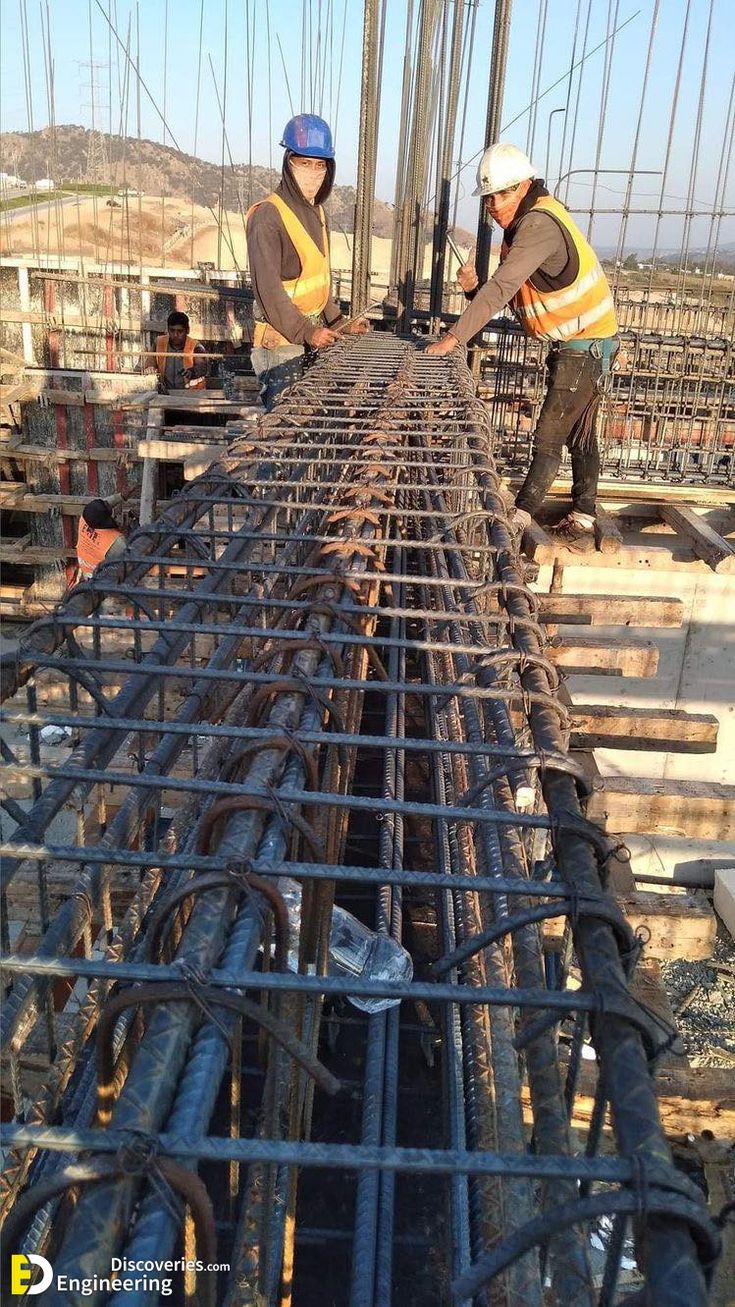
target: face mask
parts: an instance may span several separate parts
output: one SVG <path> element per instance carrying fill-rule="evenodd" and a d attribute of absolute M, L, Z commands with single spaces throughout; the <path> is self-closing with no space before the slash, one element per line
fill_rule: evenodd
<path fill-rule="evenodd" d="M 529 191 L 531 184 L 531 180 L 526 180 L 519 185 L 517 189 L 506 195 L 501 199 L 499 195 L 488 198 L 487 203 L 488 211 L 493 220 L 503 229 L 507 229 L 512 223 L 523 200 Z"/>
<path fill-rule="evenodd" d="M 292 174 L 302 195 L 307 201 L 312 202 L 315 198 L 323 184 L 326 176 L 326 170 L 320 171 L 295 167 L 292 162 L 291 167 Z"/>

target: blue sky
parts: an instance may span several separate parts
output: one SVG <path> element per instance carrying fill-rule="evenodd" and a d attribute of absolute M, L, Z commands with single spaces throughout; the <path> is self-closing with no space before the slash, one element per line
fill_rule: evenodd
<path fill-rule="evenodd" d="M 355 181 L 362 26 L 362 0 L 306 0 L 313 17 L 312 67 L 316 67 L 317 19 L 322 16 L 322 50 L 331 43 L 331 59 L 321 60 L 323 92 L 301 94 L 303 0 L 204 0 L 199 120 L 195 142 L 194 115 L 198 71 L 201 0 L 143 0 L 139 5 L 141 72 L 162 110 L 181 148 L 218 162 L 221 149 L 221 124 L 209 55 L 221 96 L 227 63 L 227 135 L 234 159 L 266 164 L 281 158 L 277 144 L 291 109 L 278 44 L 280 38 L 294 109 L 320 109 L 336 126 L 339 182 Z M 568 72 L 576 33 L 578 58 L 590 3 L 588 49 L 604 40 L 607 30 L 638 13 L 615 39 L 600 157 L 601 167 L 615 169 L 629 167 L 641 95 L 654 0 L 546 0 L 546 24 L 538 86 L 542 91 Z M 732 0 L 693 0 L 666 187 L 666 206 L 683 205 L 690 188 L 690 170 L 710 3 L 712 17 L 695 196 L 705 207 L 712 204 L 735 64 L 735 45 L 731 33 Z M 97 70 L 99 125 L 117 132 L 121 124 L 120 93 L 125 64 L 95 0 L 91 0 L 93 46 L 90 54 L 88 0 L 49 0 L 57 122 L 91 123 L 90 57 L 106 66 Z M 662 170 L 687 0 L 661 0 L 640 133 L 638 167 Z M 515 0 L 504 110 L 505 138 L 527 145 L 539 7 L 545 0 Z M 388 0 L 377 189 L 380 198 L 392 199 L 397 145 L 406 0 Z M 3 0 L 0 9 L 2 48 L 2 126 L 5 131 L 29 126 L 23 76 L 20 0 Z M 565 158 L 564 169 L 595 166 L 606 53 L 600 50 L 584 64 L 574 156 Z M 464 155 L 472 156 L 482 145 L 494 2 L 479 0 Z M 34 51 L 33 117 L 36 128 L 48 122 L 38 4 L 28 0 L 28 23 Z M 545 171 L 550 111 L 565 106 L 567 79 L 539 102 L 531 153 L 539 171 Z M 135 54 L 136 5 L 129 0 L 101 0 L 125 42 L 130 19 Z M 461 174 L 460 220 L 472 228 L 476 219 L 474 164 Z M 626 175 L 601 176 L 596 205 L 619 207 L 627 182 Z M 630 218 L 627 244 L 650 245 L 655 218 Z M 642 176 L 636 181 L 637 204 L 657 206 L 661 177 Z M 141 127 L 142 135 L 163 140 L 163 125 L 143 92 Z M 560 112 L 551 121 L 550 176 L 558 175 L 564 117 Z M 616 241 L 620 218 L 596 218 L 595 235 L 602 242 Z M 572 204 L 589 204 L 590 177 L 578 176 L 569 191 Z M 682 219 L 663 220 L 663 245 L 679 243 Z M 705 243 L 711 220 L 699 218 L 692 223 L 692 244 Z M 127 130 L 137 132 L 135 93 L 129 96 Z M 725 219 L 720 240 L 734 239 L 732 219 Z M 343 26 L 345 34 L 341 84 L 338 79 Z M 577 73 L 573 81 L 572 107 L 576 101 Z M 252 77 L 248 77 L 248 39 Z"/>

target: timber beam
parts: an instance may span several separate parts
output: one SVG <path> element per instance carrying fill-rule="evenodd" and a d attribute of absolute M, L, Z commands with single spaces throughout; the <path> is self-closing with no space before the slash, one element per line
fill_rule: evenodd
<path fill-rule="evenodd" d="M 635 777 L 610 776 L 603 778 L 603 788 L 592 794 L 588 802 L 587 816 L 611 833 L 656 833 L 723 841 L 735 840 L 735 785 L 687 780 L 681 781 Z"/>
<path fill-rule="evenodd" d="M 710 714 L 694 714 L 681 709 L 575 704 L 571 708 L 572 724 L 571 747 L 582 749 L 606 748 L 686 753 L 712 753 L 716 751 L 719 725 L 717 718 Z"/>

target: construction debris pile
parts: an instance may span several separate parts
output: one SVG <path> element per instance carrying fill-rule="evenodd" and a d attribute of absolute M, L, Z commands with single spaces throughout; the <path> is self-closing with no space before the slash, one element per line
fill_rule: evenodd
<path fill-rule="evenodd" d="M 51 1257 L 56 1274 L 108 1276 L 111 1260 L 182 1256 L 231 1266 L 228 1275 L 186 1272 L 187 1301 L 240 1304 L 328 1301 L 351 1304 L 508 1302 L 585 1304 L 613 1301 L 630 1234 L 653 1302 L 702 1305 L 719 1242 L 698 1188 L 675 1168 L 658 1119 L 651 1069 L 672 1033 L 627 991 L 641 945 L 604 887 L 611 845 L 583 813 L 588 779 L 568 751 L 569 717 L 545 644 L 544 615 L 526 582 L 492 458 L 489 420 L 463 361 L 427 359 L 414 343 L 378 333 L 336 345 L 258 426 L 229 424 L 230 452 L 133 538 L 125 560 L 105 565 L 4 657 L 1 682 L 11 727 L 28 730 L 26 757 L 4 745 L 5 774 L 29 782 L 30 803 L 3 844 L 3 1057 L 14 1095 L 2 1127 L 4 1246 Z M 582 1054 L 591 1039 L 599 1071 L 591 1124 L 581 1147 L 569 1128 Z M 556 915 L 567 920 L 562 953 L 544 961 L 539 924 Z M 11 926 L 31 906 L 40 930 L 30 949 L 15 949 Z M 41 753 L 40 733 L 51 725 L 71 733 L 61 762 Z M 591 1236 L 604 1216 L 610 1233 L 602 1263 L 593 1262 Z M 48 1290 L 49 1306 L 108 1300 Z M 124 1294 L 125 1307 L 157 1301 L 142 1289 Z M 615 1140 L 599 1150 L 609 1108 Z"/>

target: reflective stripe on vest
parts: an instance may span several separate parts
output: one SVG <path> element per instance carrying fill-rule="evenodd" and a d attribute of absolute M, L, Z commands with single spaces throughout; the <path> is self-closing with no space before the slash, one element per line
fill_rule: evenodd
<path fill-rule="evenodd" d="M 529 281 L 525 281 L 511 301 L 511 306 L 527 334 L 544 339 L 560 341 L 575 339 L 607 338 L 617 334 L 618 325 L 609 284 L 595 253 L 564 206 L 550 195 L 538 199 L 528 212 L 547 212 L 554 217 L 570 238 L 578 254 L 579 268 L 576 279 L 570 286 L 554 291 L 540 290 Z M 504 242 L 500 260 L 506 258 L 510 248 Z"/>
<path fill-rule="evenodd" d="M 322 249 L 319 248 L 299 219 L 280 196 L 274 193 L 265 200 L 258 202 L 247 211 L 246 222 L 261 202 L 273 204 L 280 216 L 287 234 L 295 248 L 301 267 L 299 277 L 292 279 L 282 279 L 283 289 L 301 313 L 308 317 L 318 316 L 327 304 L 331 291 L 331 274 L 325 216 L 321 205 L 317 209 L 321 225 L 322 239 Z M 279 338 L 274 344 L 290 344 L 288 340 L 268 324 L 255 320 L 253 342 L 257 346 L 263 346 L 266 329 L 271 340 L 273 332 Z"/>
<path fill-rule="evenodd" d="M 178 351 L 170 350 L 168 333 L 165 333 L 156 337 L 156 366 L 161 382 L 165 381 L 165 373 L 168 357 L 178 354 Z M 187 335 L 183 349 L 181 353 L 185 370 L 192 370 L 194 363 L 194 355 L 196 340 Z M 206 388 L 206 378 L 202 377 L 196 380 L 194 388 Z"/>
<path fill-rule="evenodd" d="M 78 563 L 81 574 L 85 579 L 89 579 L 101 562 L 103 562 L 109 550 L 115 541 L 122 536 L 122 532 L 115 528 L 100 529 L 91 527 L 80 517 L 76 546 Z"/>

